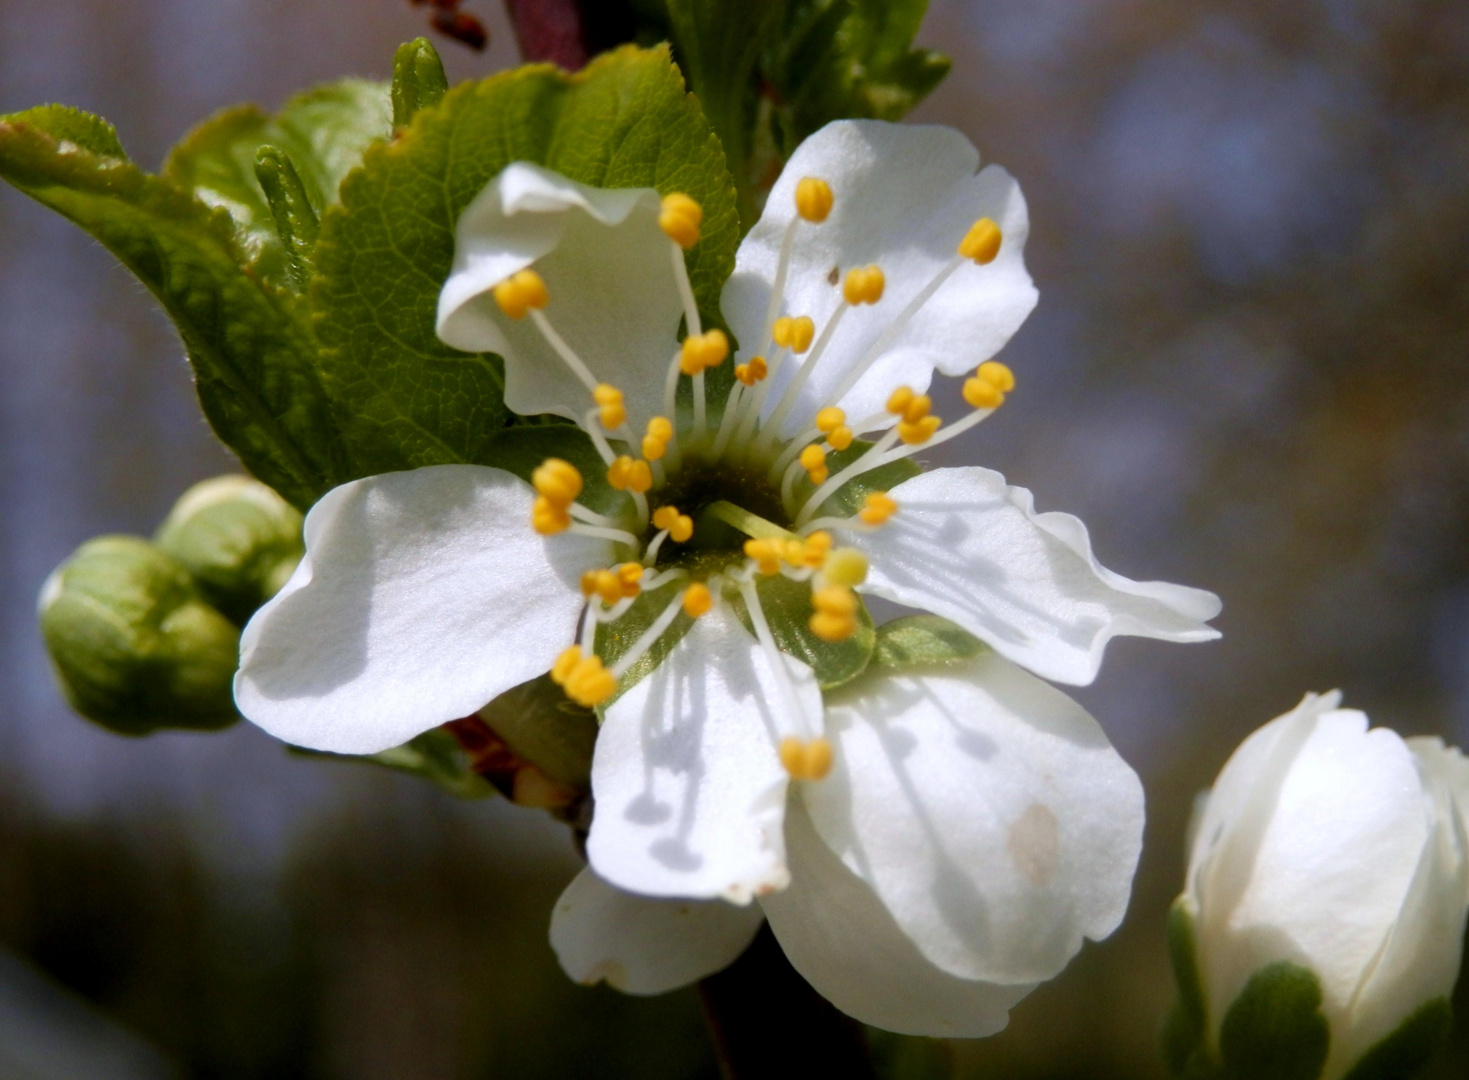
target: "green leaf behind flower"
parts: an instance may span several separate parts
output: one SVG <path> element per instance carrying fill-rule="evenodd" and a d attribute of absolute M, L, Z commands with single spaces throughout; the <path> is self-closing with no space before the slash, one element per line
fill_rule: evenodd
<path fill-rule="evenodd" d="M 163 174 L 208 205 L 224 208 L 234 220 L 245 257 L 258 274 L 276 283 L 286 282 L 286 256 L 270 206 L 255 173 L 256 156 L 262 146 L 272 146 L 286 155 L 299 175 L 309 200 L 317 215 L 336 201 L 341 180 L 361 162 L 364 150 L 373 142 L 388 137 L 393 129 L 388 85 L 355 78 L 315 87 L 293 98 L 274 117 L 249 104 L 228 108 L 199 124 L 170 152 Z"/>
<path fill-rule="evenodd" d="M 374 764 L 426 780 L 461 798 L 484 798 L 496 794 L 495 787 L 472 770 L 469 757 L 452 734 L 442 728 L 434 728 L 416 737 L 407 743 L 373 755 L 340 755 L 290 746 L 289 751 L 300 756 L 332 761 Z"/>
<path fill-rule="evenodd" d="M 877 635 L 872 620 L 864 605 L 858 608 L 858 630 L 852 637 L 842 642 L 826 642 L 812 632 L 809 623 L 814 611 L 811 600 L 811 583 L 793 580 L 780 574 L 756 578 L 756 591 L 772 635 L 779 649 L 811 667 L 821 689 L 828 690 L 843 685 L 863 673 L 872 658 Z M 730 601 L 740 619 L 753 635 L 755 631 L 746 606 L 737 595 Z"/>
<path fill-rule="evenodd" d="M 392 143 L 373 147 L 342 189 L 342 205 L 325 213 L 316 255 L 318 277 L 312 292 L 326 384 L 341 407 L 345 434 L 362 474 L 450 462 L 495 463 L 491 442 L 510 417 L 503 404 L 503 370 L 498 356 L 462 354 L 437 340 L 435 325 L 438 293 L 452 266 L 454 226 L 461 211 L 506 165 L 519 160 L 543 165 L 582 183 L 605 187 L 651 186 L 663 192 L 684 191 L 702 204 L 705 216 L 701 242 L 687 256 L 690 275 L 702 313 L 717 324 L 719 291 L 731 270 L 739 232 L 733 190 L 720 146 L 665 50 L 628 48 L 605 54 L 574 75 L 543 65 L 525 67 L 454 88 L 435 106 L 422 109 Z"/>
<path fill-rule="evenodd" d="M 112 252 L 156 296 L 179 329 L 194 369 L 200 402 L 215 431 L 251 471 L 298 507 L 308 507 L 347 472 L 345 455 L 314 366 L 315 347 L 302 303 L 288 292 L 243 271 L 246 258 L 228 213 L 207 207 L 169 181 L 143 172 L 124 157 L 111 125 L 79 111 L 49 106 L 0 118 L 0 177 L 83 228 Z"/>

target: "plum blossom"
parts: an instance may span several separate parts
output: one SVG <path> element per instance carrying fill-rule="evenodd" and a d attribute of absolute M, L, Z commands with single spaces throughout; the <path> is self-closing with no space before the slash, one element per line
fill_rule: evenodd
<path fill-rule="evenodd" d="M 1029 492 L 978 466 L 918 471 L 914 456 L 983 422 L 1016 388 L 1012 371 L 994 359 L 1038 299 L 1023 260 L 1028 215 L 1017 182 L 951 129 L 842 120 L 811 136 L 790 159 L 722 292 L 722 314 L 738 346 L 702 321 L 684 259 L 699 239 L 703 210 L 685 194 L 587 187 L 527 162 L 507 166 L 459 218 L 454 267 L 440 294 L 438 333 L 451 346 L 504 358 L 506 404 L 520 414 L 559 414 L 581 429 L 593 464 L 552 456 L 523 476 L 491 466 L 445 465 L 362 479 L 330 491 L 306 517 L 306 559 L 244 631 L 236 697 L 245 716 L 290 743 L 343 753 L 374 753 L 472 711 L 543 672 L 603 719 L 591 770 L 595 806 L 584 871 L 556 906 L 552 940 L 571 975 L 653 993 L 695 980 L 731 962 L 766 919 L 795 966 L 843 1010 L 901 1032 L 981 1036 L 1003 1027 L 1009 1007 L 1123 917 L 1144 822 L 1141 785 L 1088 714 L 1044 679 L 1083 685 L 1095 678 L 1107 640 L 1121 633 L 1181 642 L 1210 640 L 1218 599 L 1198 589 L 1126 579 L 1100 566 L 1076 517 L 1035 511 Z M 823 674 L 828 657 L 872 639 L 862 594 L 941 615 L 977 642 L 946 661 Z M 934 375 L 961 376 L 969 415 L 945 425 L 926 394 Z M 772 600 L 782 582 L 802 603 Z"/>

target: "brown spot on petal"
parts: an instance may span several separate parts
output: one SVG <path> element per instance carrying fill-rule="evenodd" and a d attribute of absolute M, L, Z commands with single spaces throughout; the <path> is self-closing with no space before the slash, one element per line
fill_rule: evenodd
<path fill-rule="evenodd" d="M 1007 850 L 1022 874 L 1033 886 L 1044 887 L 1053 879 L 1059 860 L 1059 831 L 1056 817 L 1048 807 L 1032 802 L 1010 828 Z"/>

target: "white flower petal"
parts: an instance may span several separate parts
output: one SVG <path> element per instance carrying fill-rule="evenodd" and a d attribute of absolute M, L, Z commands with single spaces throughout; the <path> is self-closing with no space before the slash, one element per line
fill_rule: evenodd
<path fill-rule="evenodd" d="M 625 993 L 645 995 L 662 993 L 682 987 L 723 969 L 737 958 L 751 942 L 764 920 L 758 905 L 737 906 L 720 900 L 652 899 L 627 893 L 608 884 L 587 868 L 566 888 L 552 912 L 550 942 L 564 970 L 574 980 L 587 986 L 602 981 Z"/>
<path fill-rule="evenodd" d="M 1000 473 L 977 467 L 941 468 L 907 480 L 890 491 L 899 511 L 885 526 L 870 533 L 843 534 L 843 539 L 868 554 L 872 571 L 860 590 L 950 618 L 1013 661 L 1052 681 L 1084 685 L 1095 679 L 1106 643 L 1115 635 L 1137 635 L 1177 642 L 1206 641 L 1220 634 L 1204 624 L 1221 610 L 1218 598 L 1205 591 L 1167 583 L 1133 581 L 1103 568 L 1093 555 L 1085 525 L 1075 516 L 1054 512 L 1037 514 L 1028 489 L 1007 486 Z"/>
<path fill-rule="evenodd" d="M 1322 1077 L 1339 1077 L 1346 1074 L 1362 1055 L 1426 1003 L 1452 995 L 1462 953 L 1465 909 L 1469 902 L 1469 839 L 1455 802 L 1456 788 L 1469 795 L 1469 764 L 1457 750 L 1445 748 L 1439 739 L 1417 738 L 1406 740 L 1417 761 L 1425 786 L 1425 811 L 1434 822 L 1401 907 L 1390 924 L 1380 956 L 1369 967 L 1342 1020 L 1334 1020 L 1330 1056 Z"/>
<path fill-rule="evenodd" d="M 455 264 L 439 298 L 437 333 L 448 345 L 470 352 L 494 352 L 505 358 L 505 403 L 521 415 L 556 413 L 581 423 L 592 402 L 589 392 L 546 341 L 530 317 L 513 321 L 499 309 L 489 290 L 507 277 L 531 264 L 545 281 L 551 299 L 544 315 L 598 379 L 620 388 L 635 426 L 662 411 L 663 376 L 676 348 L 682 305 L 672 267 L 669 240 L 657 224 L 661 199 L 653 189 L 600 189 L 581 185 L 535 165 L 516 163 L 507 167 L 465 210 L 457 223 Z"/>
<path fill-rule="evenodd" d="M 610 706 L 596 744 L 592 775 L 596 809 L 587 847 L 589 861 L 601 876 L 625 890 L 646 895 L 723 898 L 745 904 L 754 895 L 784 886 L 787 880 L 782 827 L 788 777 L 775 752 L 779 732 L 790 729 L 780 713 L 785 702 L 770 658 L 725 606 L 699 619 L 661 665 Z M 783 656 L 807 715 L 820 716 L 820 692 L 808 667 Z"/>
<path fill-rule="evenodd" d="M 939 1037 L 982 1037 L 1001 1031 L 1008 1023 L 1008 1011 L 1034 988 L 1030 985 L 1003 986 L 953 977 L 930 964 L 901 931 L 874 892 L 839 861 L 818 836 L 799 798 L 793 798 L 786 819 L 786 837 L 793 874 L 789 888 L 760 900 L 771 927 L 792 965 L 817 991 L 843 1011 L 865 1023 L 896 1032 Z"/>
<path fill-rule="evenodd" d="M 871 886 L 927 960 L 954 976 L 1007 984 L 1039 982 L 1057 974 L 1088 939 L 1110 935 L 1125 913 L 1142 840 L 1144 805 L 1141 783 L 1080 704 L 1002 658 L 989 652 L 969 661 L 906 674 L 865 677 L 828 695 L 827 734 L 836 748 L 835 766 L 826 781 L 804 785 L 803 798 L 819 834 L 850 869 Z"/>
<path fill-rule="evenodd" d="M 1310 701 L 1251 737 L 1267 748 L 1226 764 L 1198 842 L 1224 837 L 1199 862 L 1194 877 L 1199 906 L 1200 957 L 1214 1029 L 1251 974 L 1264 964 L 1284 959 L 1309 966 L 1320 977 L 1327 1016 L 1341 1016 L 1356 995 L 1362 976 L 1382 953 L 1389 929 L 1402 911 L 1436 820 L 1434 801 L 1424 795 L 1416 758 L 1396 733 L 1382 728 L 1367 731 L 1367 716 L 1355 710 L 1321 711 L 1321 701 Z M 1244 798 L 1232 793 L 1243 786 L 1254 789 Z"/>
<path fill-rule="evenodd" d="M 235 680 L 236 701 L 245 716 L 278 738 L 302 747 L 360 755 L 385 750 L 441 723 L 468 715 L 508 688 L 543 673 L 573 638 L 582 598 L 578 581 L 582 569 L 611 562 L 610 544 L 569 534 L 544 539 L 532 530 L 529 519 L 534 492 L 528 484 L 505 470 L 471 465 L 443 465 L 365 478 L 332 489 L 312 508 L 305 521 L 306 556 L 284 588 L 252 617 L 241 638 L 241 666 Z"/>
<path fill-rule="evenodd" d="M 799 180 L 809 175 L 827 180 L 836 199 L 825 223 L 799 225 L 781 314 L 811 316 L 820 327 L 839 304 L 842 289 L 829 283 L 829 274 L 875 263 L 885 272 L 886 290 L 881 302 L 849 311 L 783 433 L 794 434 L 816 407 L 826 404 L 848 369 L 892 323 L 896 315 L 954 258 L 959 241 L 978 218 L 990 216 L 1005 233 L 1000 255 L 988 266 L 962 265 L 891 344 L 882 361 L 839 401 L 852 418 L 879 412 L 898 383 L 925 390 L 935 368 L 952 376 L 997 354 L 1033 309 L 1039 297 L 1023 264 L 1029 226 L 1025 202 L 1013 177 L 995 165 L 979 171 L 979 154 L 962 134 L 948 127 L 845 120 L 829 124 L 800 144 L 773 188 L 760 220 L 741 244 L 735 270 L 721 297 L 724 314 L 740 343 L 742 361 L 764 346 L 768 329 L 763 323 L 785 229 L 795 215 L 794 194 Z M 778 391 L 794 367 L 788 364 L 774 386 Z M 779 395 L 773 392 L 767 402 L 767 414 Z"/>

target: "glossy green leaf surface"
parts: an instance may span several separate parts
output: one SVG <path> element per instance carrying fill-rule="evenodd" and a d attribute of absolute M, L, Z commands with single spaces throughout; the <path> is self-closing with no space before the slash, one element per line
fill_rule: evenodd
<path fill-rule="evenodd" d="M 305 509 L 347 472 L 346 459 L 314 365 L 315 346 L 302 303 L 295 296 L 248 273 L 231 218 L 224 211 L 212 210 L 164 178 L 149 175 L 110 151 L 120 149 L 109 125 L 78 111 L 50 107 L 0 118 L 0 177 L 83 228 L 106 247 L 155 295 L 179 329 L 194 369 L 200 402 L 214 430 L 252 472 L 297 506 Z"/>
<path fill-rule="evenodd" d="M 686 259 L 701 310 L 716 318 L 719 290 L 731 269 L 738 233 L 733 189 L 719 144 L 664 49 L 628 48 L 605 54 L 573 76 L 545 65 L 525 67 L 454 88 L 435 107 L 422 109 L 395 141 L 373 147 L 342 189 L 342 205 L 326 212 L 316 253 L 317 277 L 312 293 L 326 385 L 341 407 L 345 437 L 363 474 L 455 461 L 494 464 L 492 440 L 510 418 L 502 402 L 503 374 L 498 356 L 462 354 L 439 341 L 434 331 L 438 293 L 452 266 L 454 225 L 463 208 L 507 165 L 518 160 L 541 164 L 580 182 L 605 187 L 648 187 L 688 193 L 704 207 L 703 238 Z"/>

